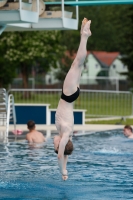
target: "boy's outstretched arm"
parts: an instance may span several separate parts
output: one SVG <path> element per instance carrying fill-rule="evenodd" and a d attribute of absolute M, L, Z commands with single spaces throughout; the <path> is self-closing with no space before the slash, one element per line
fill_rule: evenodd
<path fill-rule="evenodd" d="M 66 164 L 67 166 L 67 160 L 68 156 L 64 155 L 64 153 L 65 147 L 68 141 L 68 137 L 62 137 L 62 138 L 59 145 L 58 156 L 58 163 L 60 171 L 62 175 L 63 180 L 67 180 L 68 176 L 67 175 Z"/>

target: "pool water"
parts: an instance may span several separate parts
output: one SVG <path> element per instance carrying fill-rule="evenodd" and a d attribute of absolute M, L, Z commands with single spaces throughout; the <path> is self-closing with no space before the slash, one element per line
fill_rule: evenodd
<path fill-rule="evenodd" d="M 124 137 L 121 130 L 101 132 L 90 135 L 73 137 L 74 149 L 73 155 L 69 156 L 68 167 L 69 179 L 66 181 L 62 181 L 58 168 L 56 155 L 53 149 L 53 135 L 47 142 L 40 146 L 31 146 L 25 141 L 13 141 L 6 144 L 0 144 L 0 199 L 5 200 L 49 200 L 53 199 L 64 200 L 80 200 L 84 199 L 89 200 L 113 200 L 120 199 L 122 200 L 133 199 L 133 141 Z"/>

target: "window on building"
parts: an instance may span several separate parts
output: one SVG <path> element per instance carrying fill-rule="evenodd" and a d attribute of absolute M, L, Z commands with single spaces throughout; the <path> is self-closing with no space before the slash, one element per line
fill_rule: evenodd
<path fill-rule="evenodd" d="M 98 68 L 100 66 L 97 64 L 95 64 L 95 67 Z"/>
<path fill-rule="evenodd" d="M 114 63 L 113 66 L 114 70 L 116 67 L 116 65 Z"/>
<path fill-rule="evenodd" d="M 86 71 L 87 68 L 86 63 L 84 63 L 84 68 Z"/>

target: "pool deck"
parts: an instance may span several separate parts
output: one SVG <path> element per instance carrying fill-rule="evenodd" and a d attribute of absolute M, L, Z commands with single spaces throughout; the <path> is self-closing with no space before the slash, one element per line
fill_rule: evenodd
<path fill-rule="evenodd" d="M 102 125 L 92 124 L 87 124 L 83 125 L 74 125 L 74 131 L 82 130 L 83 131 L 101 131 L 110 130 L 119 129 L 123 129 L 124 125 L 104 125 L 100 124 Z M 56 131 L 56 129 L 55 125 L 38 125 L 37 123 L 36 128 L 37 130 L 41 130 L 48 131 L 46 130 Z M 24 131 L 28 131 L 27 128 L 27 126 L 25 125 L 16 125 L 16 129 L 18 130 L 19 129 Z M 14 130 L 14 126 L 12 125 L 9 126 L 9 131 L 10 131 Z M 1 132 L 3 130 L 4 132 L 5 128 L 4 127 L 0 127 Z"/>

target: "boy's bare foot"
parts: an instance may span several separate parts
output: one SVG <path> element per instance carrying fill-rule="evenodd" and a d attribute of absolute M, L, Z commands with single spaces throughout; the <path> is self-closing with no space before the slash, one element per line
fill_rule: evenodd
<path fill-rule="evenodd" d="M 86 18 L 84 18 L 82 22 L 81 29 L 81 35 L 85 35 L 89 37 L 90 36 L 91 36 L 90 26 L 91 22 L 91 20 L 89 20 Z"/>
<path fill-rule="evenodd" d="M 82 36 L 82 32 L 84 27 L 88 20 L 89 19 L 85 18 L 82 20 L 81 29 L 81 31 L 80 32 Z"/>

